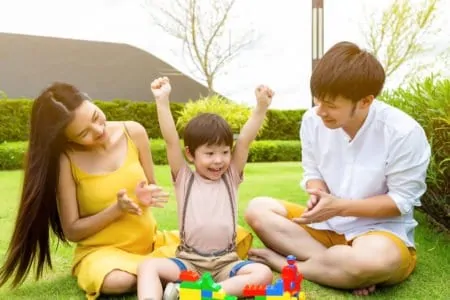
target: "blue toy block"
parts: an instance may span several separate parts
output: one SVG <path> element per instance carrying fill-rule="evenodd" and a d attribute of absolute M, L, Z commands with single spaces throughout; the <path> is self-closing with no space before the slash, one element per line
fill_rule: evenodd
<path fill-rule="evenodd" d="M 213 296 L 212 298 L 213 292 L 210 290 L 203 290 L 202 289 L 201 294 L 202 299 L 209 298 L 211 298 L 212 300 Z"/>
<path fill-rule="evenodd" d="M 282 279 L 278 279 L 273 285 L 268 285 L 266 289 L 266 295 L 269 296 L 283 296 L 284 290 L 283 284 L 283 280 Z"/>

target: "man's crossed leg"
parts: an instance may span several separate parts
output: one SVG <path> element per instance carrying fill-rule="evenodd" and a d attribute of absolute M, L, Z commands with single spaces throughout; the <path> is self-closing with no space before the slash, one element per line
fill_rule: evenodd
<path fill-rule="evenodd" d="M 275 271 L 280 271 L 285 264 L 285 257 L 291 254 L 297 257 L 299 270 L 307 280 L 331 287 L 343 289 L 353 289 L 356 295 L 367 295 L 375 290 L 375 285 L 393 285 L 405 280 L 415 268 L 416 260 L 415 250 L 406 246 L 401 240 L 391 233 L 378 231 L 368 233 L 350 241 L 346 240 L 344 236 L 328 230 L 317 230 L 304 225 L 298 225 L 291 219 L 300 217 L 304 210 L 302 206 L 269 198 L 261 197 L 251 200 L 245 215 L 246 220 L 267 248 L 263 249 L 250 249 L 248 258 L 267 264 Z"/>

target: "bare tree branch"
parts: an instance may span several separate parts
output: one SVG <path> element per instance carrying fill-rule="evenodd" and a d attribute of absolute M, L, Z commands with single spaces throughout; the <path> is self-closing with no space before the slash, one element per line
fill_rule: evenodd
<path fill-rule="evenodd" d="M 148 0 L 145 8 L 150 14 L 154 23 L 170 35 L 183 42 L 183 48 L 187 53 L 191 61 L 200 75 L 200 78 L 206 82 L 210 94 L 214 94 L 214 84 L 216 77 L 225 66 L 233 60 L 246 48 L 256 41 L 253 29 L 248 28 L 240 30 L 236 33 L 236 37 L 231 40 L 231 30 L 228 26 L 230 21 L 232 11 L 236 0 Z"/>

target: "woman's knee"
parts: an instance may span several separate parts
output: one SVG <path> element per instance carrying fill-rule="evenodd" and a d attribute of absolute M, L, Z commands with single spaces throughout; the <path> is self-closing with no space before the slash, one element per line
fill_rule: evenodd
<path fill-rule="evenodd" d="M 251 199 L 245 212 L 245 219 L 248 224 L 254 229 L 264 222 L 262 221 L 267 219 L 267 215 L 273 214 L 277 214 L 285 217 L 287 213 L 285 208 L 280 202 L 273 198 L 267 197 L 258 197 Z"/>
<path fill-rule="evenodd" d="M 108 274 L 105 278 L 102 285 L 101 292 L 105 294 L 121 294 L 131 292 L 136 289 L 136 276 L 127 272 L 118 270 L 114 270 Z"/>

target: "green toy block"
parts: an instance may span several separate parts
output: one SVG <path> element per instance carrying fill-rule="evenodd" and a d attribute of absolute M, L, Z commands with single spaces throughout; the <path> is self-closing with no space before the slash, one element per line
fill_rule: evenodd
<path fill-rule="evenodd" d="M 237 296 L 234 296 L 228 295 L 226 296 L 225 296 L 224 300 L 237 300 L 238 299 Z"/>
<path fill-rule="evenodd" d="M 180 288 L 193 289 L 201 290 L 202 288 L 202 283 L 198 281 L 194 282 L 184 281 L 180 283 Z"/>
<path fill-rule="evenodd" d="M 266 296 L 258 295 L 256 296 L 255 296 L 254 300 L 266 300 Z"/>
<path fill-rule="evenodd" d="M 215 283 L 210 272 L 205 272 L 199 280 L 201 283 L 201 289 L 203 290 L 214 291 L 216 292 L 221 290 L 221 286 L 219 284 Z"/>

